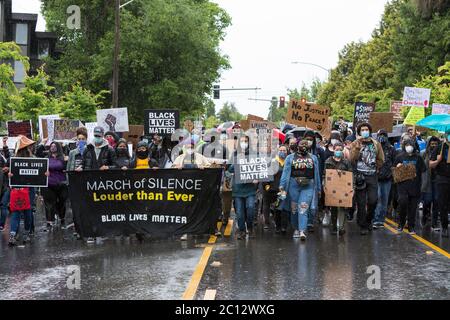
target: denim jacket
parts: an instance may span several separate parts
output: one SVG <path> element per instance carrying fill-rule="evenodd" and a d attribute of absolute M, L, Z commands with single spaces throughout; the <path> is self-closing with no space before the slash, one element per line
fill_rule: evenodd
<path fill-rule="evenodd" d="M 320 170 L 319 162 L 317 156 L 313 155 L 314 154 L 309 154 L 313 160 L 314 166 L 314 184 L 315 190 L 311 207 L 312 211 L 316 209 L 318 204 L 318 195 L 321 191 L 321 187 Z M 291 177 L 291 172 L 292 164 L 295 154 L 290 154 L 286 159 L 280 183 L 280 187 L 287 192 L 289 191 L 289 185 Z"/>

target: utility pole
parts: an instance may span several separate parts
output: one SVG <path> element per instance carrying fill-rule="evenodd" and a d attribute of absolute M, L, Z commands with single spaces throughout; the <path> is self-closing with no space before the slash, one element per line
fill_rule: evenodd
<path fill-rule="evenodd" d="M 118 103 L 119 97 L 118 93 L 119 81 L 119 63 L 120 41 L 120 0 L 115 0 L 115 37 L 114 52 L 113 73 L 112 104 L 112 108 L 118 108 Z"/>

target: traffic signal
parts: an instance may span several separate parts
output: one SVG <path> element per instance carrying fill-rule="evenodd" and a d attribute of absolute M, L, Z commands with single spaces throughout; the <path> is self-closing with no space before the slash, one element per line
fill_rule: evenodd
<path fill-rule="evenodd" d="M 213 92 L 214 98 L 215 99 L 220 99 L 220 85 L 215 85 L 213 86 L 214 90 Z"/>
<path fill-rule="evenodd" d="M 285 106 L 285 97 L 283 96 L 281 96 L 279 102 L 279 106 L 280 108 L 284 108 Z"/>

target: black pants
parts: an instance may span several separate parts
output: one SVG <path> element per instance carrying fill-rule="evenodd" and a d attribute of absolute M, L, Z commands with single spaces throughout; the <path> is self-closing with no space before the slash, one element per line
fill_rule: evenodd
<path fill-rule="evenodd" d="M 420 196 L 410 192 L 401 188 L 398 188 L 398 203 L 400 222 L 400 226 L 405 226 L 407 220 L 408 222 L 408 228 L 415 228 L 416 222 L 418 204 Z"/>
<path fill-rule="evenodd" d="M 264 190 L 263 193 L 263 197 L 262 210 L 264 218 L 264 223 L 267 225 L 271 224 L 270 223 L 270 210 L 271 204 L 275 202 L 277 199 L 277 193 L 272 191 L 268 191 Z"/>
<path fill-rule="evenodd" d="M 363 190 L 356 190 L 357 216 L 357 221 L 359 226 L 363 229 L 368 229 L 371 224 L 374 217 L 376 207 L 378 199 L 378 179 L 376 175 L 371 176 L 365 176 L 366 186 Z"/>
<path fill-rule="evenodd" d="M 60 184 L 62 185 L 47 187 L 49 188 L 42 188 L 41 190 L 44 200 L 47 222 L 53 222 L 55 215 L 58 215 L 61 220 L 65 219 L 66 207 L 65 208 L 66 201 L 68 197 L 68 189 L 66 184 Z"/>
<path fill-rule="evenodd" d="M 286 230 L 288 226 L 289 220 L 289 212 L 284 210 L 275 210 L 275 221 L 276 229 L 281 230 Z"/>
<path fill-rule="evenodd" d="M 448 183 L 443 182 L 445 183 L 438 182 L 437 186 L 438 198 L 438 203 L 440 215 L 442 229 L 448 229 L 448 214 L 450 211 L 450 181 L 446 182 Z"/>

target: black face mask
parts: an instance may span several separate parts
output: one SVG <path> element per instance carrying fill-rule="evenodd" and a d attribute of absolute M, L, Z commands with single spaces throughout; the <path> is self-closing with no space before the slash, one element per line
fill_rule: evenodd
<path fill-rule="evenodd" d="M 140 159 L 144 159 L 148 158 L 149 152 L 148 150 L 144 151 L 137 151 L 137 157 Z"/>
<path fill-rule="evenodd" d="M 127 154 L 127 149 L 125 148 L 118 148 L 117 150 L 117 154 L 123 156 Z"/>
<path fill-rule="evenodd" d="M 303 146 L 299 146 L 298 149 L 298 153 L 300 153 L 302 155 L 306 155 L 308 150 L 307 148 Z"/>

